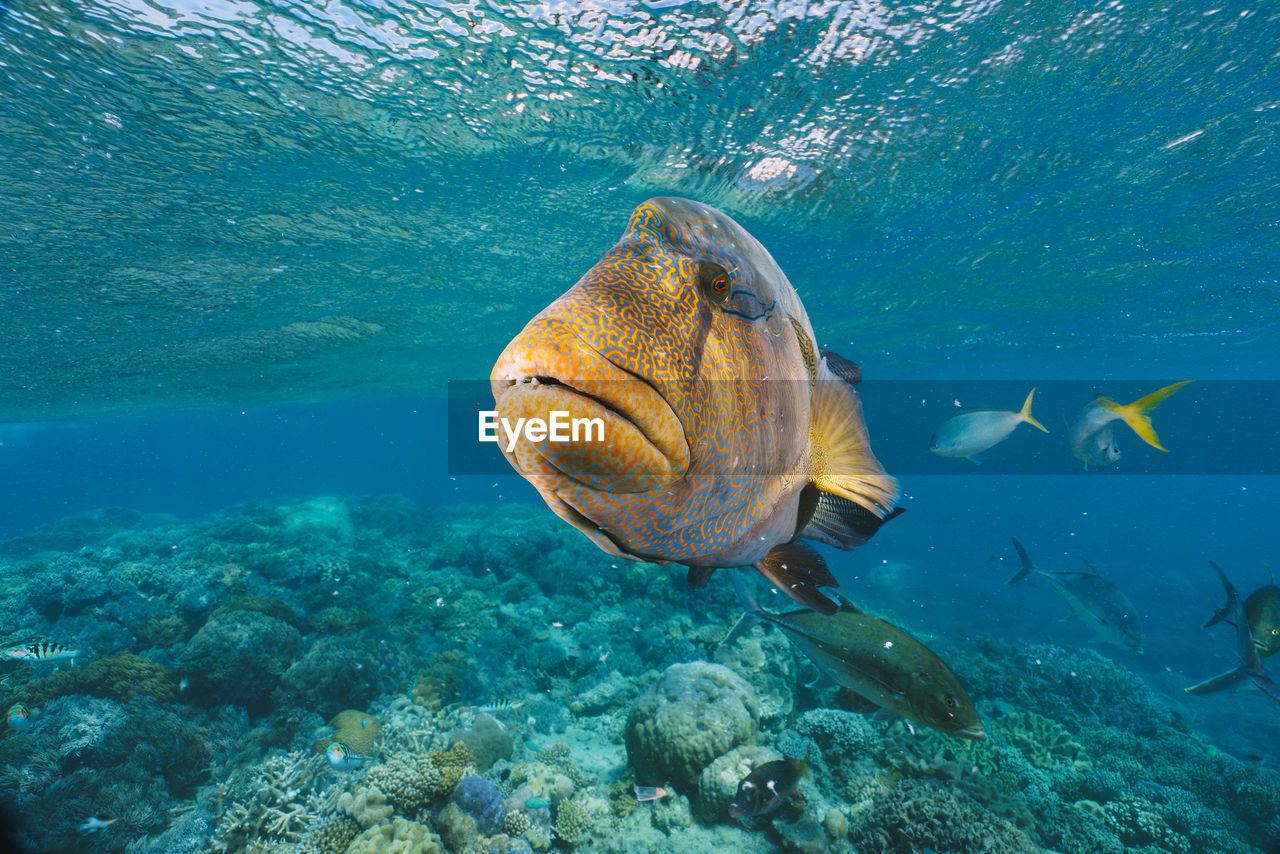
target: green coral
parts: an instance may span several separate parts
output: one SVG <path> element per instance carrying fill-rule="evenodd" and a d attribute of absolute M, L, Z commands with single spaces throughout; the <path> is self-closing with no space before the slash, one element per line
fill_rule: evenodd
<path fill-rule="evenodd" d="M 87 694 L 103 698 L 121 700 L 147 695 L 163 702 L 171 702 L 177 697 L 178 681 L 173 671 L 161 664 L 128 652 L 117 652 L 83 666 L 57 672 L 24 685 L 9 701 L 37 706 L 57 697 L 72 694 Z"/>
<path fill-rule="evenodd" d="M 248 594 L 233 599 L 214 610 L 210 616 L 210 620 L 220 614 L 237 611 L 249 611 L 262 613 L 281 620 L 299 629 L 299 622 L 292 607 L 287 603 L 276 597 L 265 594 Z"/>
<path fill-rule="evenodd" d="M 418 755 L 398 756 L 369 770 L 368 784 L 381 790 L 392 804 L 402 813 L 413 813 L 433 800 L 449 795 L 466 773 L 474 767 L 474 761 L 464 743 L 459 742 L 447 751 L 434 751 L 425 756 Z"/>
<path fill-rule="evenodd" d="M 1073 739 L 1067 729 L 1055 720 L 1027 711 L 1021 711 L 1004 715 L 993 722 L 993 728 L 997 729 L 1009 743 L 1017 747 L 1032 764 L 1044 770 L 1055 770 L 1065 766 L 1076 772 L 1088 771 L 1093 765 L 1084 747 Z"/>
<path fill-rule="evenodd" d="M 130 628 L 144 647 L 168 647 L 187 639 L 192 633 L 190 626 L 182 616 L 171 612 L 157 612 L 150 615 L 144 620 L 134 623 Z"/>
<path fill-rule="evenodd" d="M 358 754 L 367 754 L 372 751 L 377 741 L 381 726 L 377 718 L 368 713 L 355 710 L 344 710 L 329 721 L 329 725 L 335 728 L 331 741 L 343 742 Z"/>
<path fill-rule="evenodd" d="M 360 832 L 360 827 L 354 820 L 346 816 L 333 815 L 321 819 L 312 826 L 297 844 L 296 854 L 344 854 L 352 842 Z"/>
<path fill-rule="evenodd" d="M 354 839 L 346 850 L 347 854 L 443 854 L 440 837 L 433 833 L 427 826 L 401 818 L 396 818 L 393 822 L 370 827 Z"/>
<path fill-rule="evenodd" d="M 1109 803 L 1104 806 L 1106 824 L 1117 834 L 1121 842 L 1128 848 L 1153 847 L 1157 850 L 1174 854 L 1189 854 L 1191 847 L 1189 840 L 1183 835 L 1172 828 L 1152 804 L 1138 798 L 1127 798 Z"/>
<path fill-rule="evenodd" d="M 586 808 L 580 800 L 570 799 L 559 804 L 556 810 L 554 822 L 554 830 L 557 836 L 567 844 L 573 845 L 583 840 L 589 834 L 591 826 L 590 818 Z"/>

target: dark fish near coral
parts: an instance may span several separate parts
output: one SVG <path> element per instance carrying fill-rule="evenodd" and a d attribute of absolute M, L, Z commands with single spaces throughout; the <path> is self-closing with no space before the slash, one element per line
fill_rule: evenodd
<path fill-rule="evenodd" d="M 1031 415 L 1031 407 L 1035 392 L 1034 387 L 1027 397 L 1020 411 L 989 409 L 974 409 L 962 411 L 948 419 L 937 430 L 930 441 L 929 450 L 933 453 L 946 457 L 966 458 L 978 463 L 977 455 L 1007 439 L 1020 424 L 1027 423 L 1047 433 L 1047 429 Z"/>
<path fill-rule="evenodd" d="M 6 656 L 11 659 L 35 662 L 70 660 L 74 665 L 74 659 L 80 654 L 79 650 L 70 648 L 62 644 L 51 642 L 35 642 L 24 645 L 10 648 L 6 650 Z"/>
<path fill-rule="evenodd" d="M 550 435 L 518 435 L 502 448 L 512 466 L 534 485 L 552 510 L 610 554 L 632 559 L 687 564 L 689 585 L 702 588 L 716 568 L 752 565 L 797 602 L 832 614 L 836 606 L 817 589 L 836 585 L 819 554 L 795 541 L 799 536 L 849 549 L 866 542 L 893 513 L 899 487 L 873 456 L 855 388 L 861 369 L 833 353 L 820 351 L 800 298 L 768 251 L 735 221 L 714 208 L 681 198 L 655 198 L 637 207 L 621 240 L 566 293 L 536 316 L 499 356 L 490 377 L 498 415 L 505 419 L 600 419 L 603 435 L 583 430 L 580 440 L 554 441 Z"/>
<path fill-rule="evenodd" d="M 1280 650 L 1280 588 L 1273 581 L 1249 595 L 1244 603 L 1244 613 L 1260 658 L 1267 658 Z M 1221 621 L 1234 624 L 1229 603 L 1216 611 L 1202 627 L 1207 628 Z M 1210 561 L 1214 569 L 1221 572 L 1217 565 Z"/>
<path fill-rule="evenodd" d="M 1161 451 L 1167 451 L 1160 443 L 1150 419 L 1150 412 L 1175 392 L 1192 381 L 1182 381 L 1160 389 L 1129 404 L 1122 405 L 1108 397 L 1100 395 L 1084 407 L 1070 428 L 1070 441 L 1073 454 L 1087 466 L 1102 467 L 1116 462 L 1121 455 L 1111 425 L 1118 420 L 1123 420 L 1146 443 Z"/>
<path fill-rule="evenodd" d="M 1205 681 L 1184 689 L 1187 693 L 1199 695 L 1251 685 L 1262 691 L 1276 703 L 1280 705 L 1280 686 L 1269 678 L 1263 669 L 1254 637 L 1245 613 L 1244 605 L 1238 593 L 1221 568 L 1211 562 L 1223 585 L 1227 596 L 1226 609 L 1236 630 L 1236 647 L 1239 663 L 1235 668 Z"/>
<path fill-rule="evenodd" d="M 1021 561 L 1021 569 L 1006 583 L 1014 584 L 1034 574 L 1044 577 L 1063 598 L 1071 610 L 1071 616 L 1091 628 L 1099 639 L 1136 654 L 1142 654 L 1142 632 L 1135 608 L 1125 594 L 1111 582 L 1101 576 L 1088 560 L 1084 561 L 1088 571 L 1045 572 L 1035 567 L 1025 549 L 1015 537 L 1011 539 Z"/>
<path fill-rule="evenodd" d="M 741 782 L 733 800 L 727 810 L 732 818 L 753 817 L 767 815 L 783 803 L 797 788 L 800 782 L 807 774 L 806 763 L 802 760 L 788 758 L 765 763 L 754 769 Z"/>
<path fill-rule="evenodd" d="M 732 582 L 748 610 L 722 643 L 731 642 L 762 619 L 778 627 L 818 668 L 821 673 L 886 710 L 949 734 L 972 739 L 985 738 L 976 708 L 959 679 L 941 659 L 919 641 L 887 622 L 865 613 L 843 598 L 835 614 L 828 616 L 804 609 L 778 615 L 761 609 L 736 573 Z"/>

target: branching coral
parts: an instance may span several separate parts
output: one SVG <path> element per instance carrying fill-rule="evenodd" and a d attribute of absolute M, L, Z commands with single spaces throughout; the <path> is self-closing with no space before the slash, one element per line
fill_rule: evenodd
<path fill-rule="evenodd" d="M 268 840 L 296 842 L 320 816 L 335 811 L 339 788 L 324 789 L 319 786 L 324 759 L 313 753 L 298 750 L 292 753 L 273 756 L 261 764 L 239 784 L 231 787 L 239 795 L 225 805 L 215 830 L 213 844 L 215 850 L 224 852 L 238 850 L 250 842 Z"/>

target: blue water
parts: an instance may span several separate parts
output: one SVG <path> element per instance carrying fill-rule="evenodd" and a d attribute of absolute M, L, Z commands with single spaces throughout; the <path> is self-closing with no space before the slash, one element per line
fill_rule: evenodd
<path fill-rule="evenodd" d="M 1189 696 L 1182 689 L 1236 665 L 1230 627 L 1200 628 L 1224 597 L 1210 560 L 1246 595 L 1268 583 L 1276 549 L 1280 241 L 1273 206 L 1280 193 L 1280 13 L 1254 4 L 820 3 L 301 3 L 48 0 L 0 7 L 0 641 L 79 646 L 76 663 L 0 661 L 0 702 L 32 713 L 0 734 L 0 798 L 14 845 L 29 851 L 325 851 L 325 818 L 351 832 L 413 820 L 446 851 L 1275 851 L 1280 844 L 1280 707 L 1255 690 Z M 813 670 L 774 631 L 754 666 L 735 662 L 760 698 L 786 695 L 787 714 L 759 712 L 741 760 L 749 770 L 800 739 L 818 749 L 803 801 L 752 821 L 731 821 L 708 783 L 644 777 L 620 742 L 642 694 L 669 665 L 724 659 L 714 646 L 741 611 L 721 571 L 706 591 L 688 591 L 683 567 L 639 568 L 604 554 L 550 513 L 533 488 L 469 433 L 474 399 L 505 343 L 614 245 L 637 203 L 669 193 L 719 206 L 767 246 L 803 299 L 820 344 L 860 362 L 873 447 L 903 487 L 906 512 L 855 552 L 821 549 L 847 596 L 922 640 L 960 673 L 990 729 L 994 763 L 891 722 L 830 689 L 807 689 Z M 384 816 L 338 805 L 393 771 L 473 734 L 486 701 L 524 701 L 493 716 L 512 742 L 493 762 L 472 765 L 522 818 L 484 831 L 459 818 L 497 808 L 487 782 L 391 802 Z M 1131 599 L 1146 636 L 1141 657 L 1098 642 L 1042 578 L 1009 587 L 1016 536 L 1046 571 L 1076 571 L 1087 557 Z M 1155 412 L 1165 455 L 1122 428 L 1120 464 L 1086 473 L 1065 444 L 1073 415 L 1098 392 L 1126 401 L 1177 380 L 1197 379 Z M 1016 407 L 1033 384 L 1049 437 L 1023 426 L 976 465 L 927 453 L 929 435 L 961 406 Z M 1039 767 L 999 723 L 1029 711 L 1065 728 L 1093 765 Z M 326 723 L 347 708 L 379 721 L 383 733 L 365 768 L 335 772 L 322 761 Z M 627 801 L 632 784 L 667 785 L 674 794 L 655 803 Z M 839 707 L 839 737 L 816 723 Z M 526 787 L 549 808 L 523 807 Z"/>

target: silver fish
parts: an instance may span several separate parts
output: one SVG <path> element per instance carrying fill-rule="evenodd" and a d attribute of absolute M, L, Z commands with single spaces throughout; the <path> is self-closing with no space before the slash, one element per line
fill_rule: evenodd
<path fill-rule="evenodd" d="M 1145 442 L 1158 450 L 1167 451 L 1160 443 L 1150 419 L 1150 413 L 1161 403 L 1192 380 L 1171 384 L 1124 406 L 1101 394 L 1083 408 L 1070 429 L 1070 442 L 1073 454 L 1087 466 L 1102 467 L 1116 462 L 1121 455 L 1111 425 L 1118 420 L 1123 420 Z"/>
<path fill-rule="evenodd" d="M 1032 388 L 1020 411 L 992 409 L 973 409 L 960 412 L 946 420 L 937 430 L 930 441 L 929 450 L 939 456 L 968 459 L 978 463 L 977 455 L 1007 439 L 1020 424 L 1027 423 L 1045 432 L 1050 432 L 1030 414 L 1036 388 Z"/>
<path fill-rule="evenodd" d="M 1073 618 L 1082 622 L 1091 628 L 1100 640 L 1137 654 L 1142 654 L 1142 633 L 1134 606 L 1121 590 L 1099 574 L 1095 567 L 1086 559 L 1085 563 L 1088 571 L 1066 572 L 1045 572 L 1035 567 L 1025 549 L 1015 537 L 1011 539 L 1021 561 L 1021 569 L 1007 582 L 1012 585 L 1035 573 L 1046 579 L 1069 605 Z"/>

